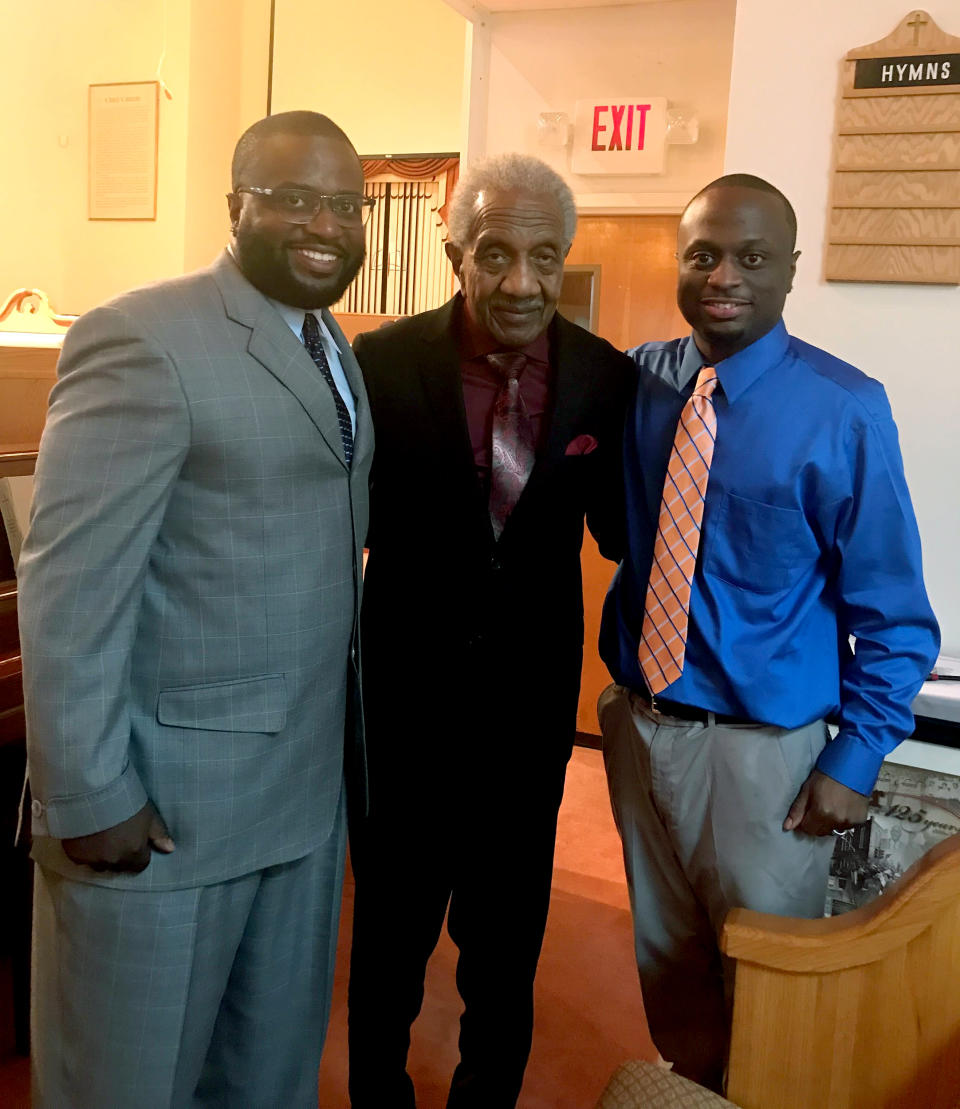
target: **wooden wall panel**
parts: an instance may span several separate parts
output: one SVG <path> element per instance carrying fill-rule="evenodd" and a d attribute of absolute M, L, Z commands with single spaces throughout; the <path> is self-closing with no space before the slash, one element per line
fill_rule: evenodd
<path fill-rule="evenodd" d="M 568 263 L 601 265 L 598 333 L 621 350 L 649 340 L 673 338 L 690 331 L 676 305 L 676 240 L 679 215 L 648 216 L 581 216 Z M 596 649 L 602 605 L 615 566 L 602 558 L 591 536 L 586 533 L 582 556 L 585 628 L 582 678 L 577 729 L 594 735 L 599 732 L 596 714 L 596 699 L 611 679 Z"/>
<path fill-rule="evenodd" d="M 47 399 L 56 379 L 57 349 L 6 347 L 0 345 L 0 453 L 16 452 L 37 449 L 46 417 Z"/>
<path fill-rule="evenodd" d="M 854 246 L 833 244 L 827 261 L 826 278 L 832 280 L 960 284 L 960 247 L 858 245 Z"/>
<path fill-rule="evenodd" d="M 943 207 L 941 196 L 943 192 L 960 196 L 960 172 L 915 171 L 874 173 L 848 172 L 836 174 L 834 182 L 833 207 Z"/>
<path fill-rule="evenodd" d="M 936 132 L 921 134 L 840 135 L 837 144 L 836 168 L 840 171 L 955 170 L 960 169 L 960 133 Z"/>
<path fill-rule="evenodd" d="M 960 39 L 942 32 L 925 11 L 910 11 L 890 35 L 875 43 L 849 51 L 844 62 L 837 116 L 832 197 L 824 265 L 827 280 L 960 284 Z"/>
<path fill-rule="evenodd" d="M 960 130 L 960 98 L 955 94 L 932 94 L 920 97 L 892 97 L 848 98 L 841 101 L 838 111 L 837 124 L 839 134 L 904 133 Z"/>
<path fill-rule="evenodd" d="M 830 227 L 830 240 L 835 244 L 937 245 L 946 246 L 960 246 L 960 209 L 931 208 L 835 208 L 831 214 Z"/>
<path fill-rule="evenodd" d="M 375 330 L 384 325 L 393 322 L 400 317 L 387 314 L 359 313 L 336 311 L 335 317 L 348 341 L 352 343 L 359 333 Z"/>
<path fill-rule="evenodd" d="M 688 330 L 676 306 L 676 240 L 679 215 L 660 215 L 640 216 L 581 216 L 576 236 L 567 261 L 572 264 L 599 264 L 601 268 L 600 291 L 599 334 L 621 349 L 649 340 L 675 337 Z"/>

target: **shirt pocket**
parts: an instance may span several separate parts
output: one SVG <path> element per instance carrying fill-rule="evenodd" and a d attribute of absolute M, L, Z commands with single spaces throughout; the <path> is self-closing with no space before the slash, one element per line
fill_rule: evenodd
<path fill-rule="evenodd" d="M 282 729 L 286 721 L 286 682 L 282 674 L 209 683 L 163 690 L 158 694 L 157 717 L 159 723 L 174 727 L 227 732 L 276 733 Z"/>
<path fill-rule="evenodd" d="M 744 589 L 762 593 L 782 591 L 790 587 L 817 558 L 819 551 L 801 510 L 772 505 L 726 493 L 706 531 L 707 547 L 703 568 L 705 573 Z"/>

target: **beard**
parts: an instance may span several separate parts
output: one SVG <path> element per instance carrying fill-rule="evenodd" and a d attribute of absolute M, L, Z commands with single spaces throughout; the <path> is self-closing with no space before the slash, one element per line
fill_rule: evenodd
<path fill-rule="evenodd" d="M 234 254 L 241 271 L 252 284 L 267 296 L 293 307 L 311 309 L 328 307 L 339 300 L 358 272 L 365 258 L 365 238 L 354 244 L 348 240 L 336 245 L 309 241 L 269 239 L 256 230 L 242 225 L 235 230 Z M 291 248 L 296 246 L 311 247 L 337 254 L 338 263 L 334 271 L 327 274 L 310 274 L 296 270 L 291 255 Z"/>

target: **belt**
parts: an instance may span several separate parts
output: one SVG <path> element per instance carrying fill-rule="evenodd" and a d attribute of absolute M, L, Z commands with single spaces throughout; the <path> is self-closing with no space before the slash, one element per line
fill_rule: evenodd
<path fill-rule="evenodd" d="M 708 723 L 711 712 L 705 709 L 658 697 L 652 698 L 643 693 L 638 693 L 639 698 L 650 708 L 653 713 L 669 716 L 684 720 Z M 757 726 L 761 722 L 729 714 L 714 712 L 713 716 L 715 723 L 742 726 Z"/>

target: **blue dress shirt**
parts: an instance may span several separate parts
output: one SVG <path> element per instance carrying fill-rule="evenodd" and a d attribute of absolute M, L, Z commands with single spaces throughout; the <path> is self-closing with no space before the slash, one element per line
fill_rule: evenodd
<path fill-rule="evenodd" d="M 748 348 L 717 364 L 717 438 L 705 501 L 700 548 L 692 588 L 684 672 L 661 695 L 678 702 L 790 729 L 827 717 L 839 724 L 839 734 L 821 753 L 817 768 L 852 789 L 869 795 L 884 757 L 914 729 L 910 705 L 937 656 L 940 634 L 923 585 L 919 536 L 903 470 L 896 429 L 883 387 L 850 365 L 789 335 L 782 322 Z M 627 423 L 625 446 L 628 548 L 604 604 L 600 652 L 618 684 L 646 691 L 636 656 L 666 468 L 680 413 L 704 361 L 692 337 L 646 344 L 628 352 L 640 369 L 640 391 Z"/>

